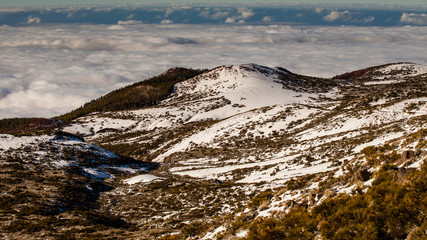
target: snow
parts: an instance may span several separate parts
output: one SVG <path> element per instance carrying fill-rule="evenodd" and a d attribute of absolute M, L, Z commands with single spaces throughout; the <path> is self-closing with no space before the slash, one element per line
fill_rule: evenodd
<path fill-rule="evenodd" d="M 355 185 L 351 185 L 349 186 L 338 190 L 337 194 L 350 194 L 358 187 Z"/>
<path fill-rule="evenodd" d="M 79 123 L 77 122 L 63 128 L 63 131 L 68 132 L 75 134 L 81 134 L 85 136 L 89 136 L 104 129 L 110 129 L 123 130 L 132 126 L 138 122 L 134 120 L 124 119 L 105 117 L 101 117 L 90 115 L 79 119 L 79 122 L 84 120 L 84 124 Z"/>
<path fill-rule="evenodd" d="M 376 106 L 385 104 L 387 101 L 387 99 L 378 99 L 377 101 L 373 102 L 370 103 L 371 106 Z"/>
<path fill-rule="evenodd" d="M 408 166 L 408 168 L 412 168 L 421 169 L 421 165 L 422 166 L 424 161 L 427 161 L 424 159 L 425 160 L 420 159 L 420 160 Z"/>
<path fill-rule="evenodd" d="M 396 139 L 403 136 L 405 134 L 402 132 L 396 132 L 394 133 L 386 134 L 382 136 L 378 137 L 371 141 L 357 146 L 352 151 L 356 153 L 360 152 L 360 151 L 369 146 L 376 146 L 385 144 L 386 142 L 391 140 Z"/>
<path fill-rule="evenodd" d="M 83 168 L 84 171 L 89 174 L 93 177 L 101 179 L 110 178 L 111 176 L 111 175 L 105 172 L 103 172 L 93 168 Z"/>
<path fill-rule="evenodd" d="M 17 149 L 22 147 L 25 146 L 37 145 L 38 143 L 51 140 L 54 137 L 50 136 L 30 136 L 16 137 L 12 135 L 4 134 L 0 134 L 0 150 L 6 151 L 12 149 Z"/>
<path fill-rule="evenodd" d="M 365 82 L 364 85 L 373 85 L 388 84 L 393 84 L 398 83 L 405 82 L 405 80 L 386 80 L 382 81 L 377 81 Z"/>
<path fill-rule="evenodd" d="M 292 156 L 288 157 L 273 158 L 269 160 L 265 160 L 261 162 L 256 163 L 240 164 L 236 164 L 237 160 L 231 160 L 228 162 L 233 162 L 235 163 L 226 166 L 220 167 L 215 167 L 203 166 L 206 168 L 200 168 L 200 169 L 178 172 L 179 169 L 171 168 L 173 169 L 169 170 L 175 174 L 182 175 L 189 175 L 189 176 L 198 178 L 217 179 L 220 174 L 230 172 L 234 170 L 241 169 L 257 167 L 280 163 L 288 161 L 296 156 Z"/>
<path fill-rule="evenodd" d="M 164 158 L 176 152 L 184 151 L 189 148 L 190 143 L 203 144 L 201 143 L 211 144 L 215 138 L 227 134 L 235 137 L 238 133 L 237 128 L 247 126 L 248 123 L 254 123 L 268 120 L 296 104 L 301 104 L 310 101 L 310 98 L 316 98 L 317 94 L 311 94 L 302 92 L 297 94 L 293 90 L 283 89 L 283 84 L 273 81 L 278 79 L 277 70 L 265 68 L 269 75 L 264 74 L 256 71 L 252 72 L 242 68 L 242 66 L 224 66 L 193 79 L 177 84 L 177 90 L 165 103 L 171 103 L 176 99 L 186 98 L 206 102 L 212 101 L 212 99 L 222 98 L 231 101 L 227 105 L 215 108 L 211 110 L 202 108 L 207 106 L 199 106 L 190 113 L 191 104 L 185 108 L 185 112 L 191 115 L 187 122 L 199 121 L 212 119 L 217 120 L 224 120 L 206 130 L 193 135 L 179 143 L 154 159 L 155 162 L 162 162 Z M 257 128 L 258 132 L 252 132 L 256 137 L 261 131 L 267 134 L 283 129 L 291 122 L 297 120 L 306 118 L 311 114 L 319 111 L 314 108 L 310 109 L 304 106 L 300 106 L 303 110 L 296 112 L 294 117 L 290 117 L 284 121 L 273 122 L 267 127 L 261 129 Z M 251 65 L 244 65 L 245 68 L 253 69 L 261 66 Z M 263 114 L 259 114 L 263 107 L 270 107 Z M 155 126 L 164 126 L 156 122 Z M 166 125 L 172 125 L 170 122 Z M 256 112 L 252 111 L 257 108 Z"/>
<path fill-rule="evenodd" d="M 348 132 L 349 131 L 359 131 L 364 128 L 371 127 L 378 125 L 395 122 L 414 117 L 425 115 L 427 111 L 427 98 L 418 98 L 402 101 L 386 107 L 377 109 L 370 113 L 366 111 L 361 113 L 357 117 L 346 114 L 337 115 L 329 121 L 334 124 L 329 124 L 328 126 L 322 125 L 309 129 L 299 134 L 301 140 L 309 140 L 325 136 Z M 404 111 L 411 103 L 420 103 L 418 110 L 412 111 Z"/>
<path fill-rule="evenodd" d="M 124 180 L 125 183 L 132 185 L 132 184 L 141 183 L 147 183 L 153 181 L 160 181 L 165 179 L 160 177 L 159 177 L 149 174 L 143 174 L 141 175 L 135 176 L 131 178 Z"/>
<path fill-rule="evenodd" d="M 203 96 L 203 98 L 216 97 L 223 97 L 231 101 L 231 104 L 239 104 L 244 106 L 240 108 L 233 108 L 228 105 L 222 109 L 216 109 L 209 113 L 203 113 L 204 116 L 195 116 L 194 119 L 211 118 L 223 119 L 229 117 L 238 113 L 266 106 L 291 104 L 294 103 L 300 103 L 306 100 L 310 97 L 315 97 L 315 94 L 299 93 L 300 97 L 296 97 L 295 91 L 283 89 L 283 85 L 272 80 L 278 79 L 278 75 L 272 69 L 270 75 L 266 75 L 256 71 L 252 72 L 242 68 L 243 67 L 251 69 L 258 66 L 248 65 L 241 66 L 227 66 L 216 69 L 201 76 L 196 79 L 183 82 L 177 85 L 176 96 Z M 205 97 L 206 94 L 210 95 Z"/>
<path fill-rule="evenodd" d="M 86 136 L 89 135 L 93 134 L 93 130 L 91 130 L 91 127 L 90 127 L 85 124 L 72 124 L 72 125 L 64 127 L 63 130 L 63 131 L 68 132 L 74 134 L 81 134 Z"/>
<path fill-rule="evenodd" d="M 289 190 L 287 191 L 281 195 L 276 196 L 272 198 L 272 200 L 270 204 L 266 209 L 259 212 L 258 211 L 257 217 L 269 217 L 275 212 L 285 212 L 289 209 L 286 209 L 286 203 L 289 201 L 296 201 L 302 197 L 303 195 L 300 190 L 293 191 Z"/>
<path fill-rule="evenodd" d="M 411 76 L 416 76 L 420 75 L 425 74 L 427 73 L 427 65 L 423 65 L 407 63 L 403 63 L 399 64 L 395 64 L 389 65 L 378 70 L 380 74 L 380 76 L 375 78 L 377 79 L 402 78 L 402 77 Z"/>
<path fill-rule="evenodd" d="M 124 166 L 115 166 L 105 165 L 101 165 L 100 168 L 111 168 L 122 172 L 126 172 L 130 174 L 134 174 L 142 171 L 144 172 L 148 172 L 148 169 L 144 167 L 142 168 L 138 167 L 134 168 L 130 166 L 122 165 Z"/>
<path fill-rule="evenodd" d="M 345 173 L 342 168 L 339 168 L 338 171 L 335 172 L 334 177 L 337 178 L 344 175 Z"/>
<path fill-rule="evenodd" d="M 62 160 L 58 160 L 60 161 L 53 161 L 52 164 L 58 168 L 61 168 L 66 167 L 71 165 L 72 164 L 68 161 Z"/>
<path fill-rule="evenodd" d="M 250 231 L 246 229 L 244 230 L 240 230 L 240 231 L 236 233 L 236 237 L 241 238 L 242 238 L 246 237 L 249 232 Z"/>
<path fill-rule="evenodd" d="M 369 180 L 365 182 L 364 181 L 364 186 L 366 186 L 371 187 L 373 182 L 374 182 L 375 178 L 373 178 Z"/>
<path fill-rule="evenodd" d="M 200 239 L 205 240 L 211 240 L 216 239 L 215 236 L 218 235 L 218 234 L 226 231 L 226 227 L 222 226 L 221 226 L 217 228 L 212 231 L 207 233 L 203 238 Z"/>
<path fill-rule="evenodd" d="M 21 156 L 26 156 L 31 155 L 33 160 L 42 164 L 46 164 L 58 168 L 62 168 L 73 165 L 79 165 L 74 156 L 77 151 L 90 151 L 96 155 L 100 159 L 108 159 L 119 157 L 115 154 L 102 148 L 96 146 L 76 139 L 60 139 L 53 135 L 29 136 L 14 137 L 16 136 L 2 134 L 0 137 L 0 153 L 10 150 L 15 150 Z M 85 168 L 84 171 L 88 174 L 96 178 L 102 178 L 100 179 L 111 177 L 108 173 L 101 171 L 97 168 Z M 72 150 L 73 154 L 69 156 L 64 153 L 63 149 Z M 53 152 L 49 152 L 53 150 L 45 150 L 48 149 L 54 149 Z M 55 153 L 55 157 L 51 156 Z"/>
<path fill-rule="evenodd" d="M 193 165 L 185 167 L 175 167 L 170 169 L 171 172 L 175 174 L 184 176 L 186 175 L 197 178 L 212 179 L 227 180 L 227 176 L 231 174 L 234 170 L 245 169 L 249 169 L 244 177 L 236 182 L 241 183 L 251 183 L 266 182 L 271 183 L 274 185 L 279 185 L 284 183 L 290 179 L 295 177 L 329 171 L 336 169 L 336 167 L 330 167 L 331 163 L 327 162 L 325 163 L 321 161 L 313 162 L 311 166 L 307 166 L 305 162 L 293 164 L 292 161 L 301 155 L 291 155 L 289 156 L 275 156 L 271 158 L 252 163 L 238 164 L 240 161 L 235 159 L 227 162 L 230 165 L 220 166 L 213 165 L 216 163 L 206 163 L 201 162 L 200 165 Z M 266 170 L 253 170 L 253 168 L 262 168 L 266 166 Z"/>
<path fill-rule="evenodd" d="M 268 172 L 264 171 L 259 171 L 251 173 L 250 175 L 241 180 L 236 182 L 243 183 L 254 183 L 264 181 L 269 182 L 273 181 L 276 183 L 284 183 L 288 180 L 294 177 L 302 176 L 322 172 L 330 171 L 334 169 L 330 167 L 331 163 L 324 163 L 308 167 L 304 167 L 304 165 L 298 165 L 293 168 L 286 170 L 280 171 L 275 175 L 271 176 Z"/>

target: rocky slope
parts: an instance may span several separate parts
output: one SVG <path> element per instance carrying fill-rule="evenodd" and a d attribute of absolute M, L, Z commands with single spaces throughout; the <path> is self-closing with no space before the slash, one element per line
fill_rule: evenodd
<path fill-rule="evenodd" d="M 191 71 L 177 80 L 166 80 L 174 86 L 151 104 L 129 105 L 129 99 L 119 100 L 127 104 L 114 104 L 114 110 L 102 109 L 95 111 L 79 109 L 80 116 L 69 123 L 56 126 L 50 133 L 42 132 L 35 136 L 0 135 L 1 173 L 4 203 L 21 199 L 19 204 L 5 204 L 2 210 L 2 237 L 33 237 L 32 232 L 43 233 L 43 238 L 60 238 L 66 235 L 79 238 L 100 237 L 152 239 L 233 239 L 237 238 L 260 239 L 273 238 L 265 230 L 275 228 L 264 224 L 273 222 L 281 228 L 277 233 L 283 238 L 296 239 L 277 222 L 287 214 L 308 214 L 305 222 L 313 222 L 313 228 L 306 226 L 308 237 L 340 238 L 325 230 L 317 219 L 324 217 L 320 211 L 329 200 L 367 196 L 377 189 L 379 179 L 387 179 L 403 188 L 410 182 L 426 181 L 415 177 L 420 175 L 426 159 L 427 99 L 427 67 L 409 63 L 399 63 L 368 68 L 326 79 L 298 75 L 281 68 L 270 68 L 253 64 L 220 67 L 206 71 Z M 370 231 L 374 235 L 395 238 L 425 236 L 425 205 L 414 212 L 422 219 L 402 228 L 399 235 L 385 231 Z M 142 85 L 136 84 L 127 89 L 127 95 L 115 92 L 114 99 L 139 93 Z M 174 69 L 160 76 L 166 77 L 182 73 L 183 69 Z M 79 196 L 63 197 L 64 189 L 75 187 L 66 193 L 77 192 Z M 96 107 L 107 103 L 108 95 L 96 101 Z M 425 189 L 421 188 L 417 198 L 425 196 Z M 144 92 L 152 89 L 152 85 L 143 85 Z"/>

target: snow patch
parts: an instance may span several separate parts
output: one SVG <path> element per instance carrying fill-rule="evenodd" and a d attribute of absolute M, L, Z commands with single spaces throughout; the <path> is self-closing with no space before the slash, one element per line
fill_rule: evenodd
<path fill-rule="evenodd" d="M 101 179 L 102 179 L 113 177 L 111 175 L 105 172 L 103 172 L 93 168 L 83 168 L 84 171 L 93 177 Z"/>
<path fill-rule="evenodd" d="M 149 174 L 144 174 L 142 175 L 134 176 L 134 177 L 124 180 L 125 183 L 132 185 L 132 184 L 141 183 L 145 183 L 153 181 L 161 181 L 166 179 Z"/>

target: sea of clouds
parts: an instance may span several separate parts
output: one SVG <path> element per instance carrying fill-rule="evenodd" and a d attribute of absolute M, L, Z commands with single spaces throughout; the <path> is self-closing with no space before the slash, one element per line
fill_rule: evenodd
<path fill-rule="evenodd" d="M 177 66 L 193 68 L 212 68 L 220 65 L 254 63 L 273 67 L 280 66 L 300 74 L 327 77 L 366 67 L 393 62 L 407 61 L 427 65 L 427 51 L 425 47 L 427 40 L 427 26 L 400 26 L 388 27 L 356 26 L 304 26 L 280 24 L 238 24 L 240 20 L 251 18 L 253 12 L 242 8 L 237 15 L 223 14 L 216 17 L 230 20 L 231 24 L 172 24 L 166 21 L 161 24 L 144 24 L 139 21 L 130 19 L 118 21 L 114 24 L 44 24 L 36 17 L 28 18 L 30 25 L 14 26 L 4 25 L 0 27 L 0 118 L 21 117 L 51 117 L 68 112 L 93 99 L 97 98 L 110 91 L 153 76 Z M 353 13 L 324 13 L 324 17 L 330 20 L 337 18 L 355 18 Z M 413 17 L 421 17 L 408 14 L 404 16 L 404 21 L 415 21 Z M 207 15 L 212 18 L 214 11 L 210 11 Z"/>

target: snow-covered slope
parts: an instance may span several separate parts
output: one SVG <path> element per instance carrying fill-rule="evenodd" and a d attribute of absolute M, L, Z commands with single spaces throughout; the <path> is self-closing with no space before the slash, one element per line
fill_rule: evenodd
<path fill-rule="evenodd" d="M 233 180 L 240 182 L 268 182 L 272 184 L 282 184 L 293 177 L 319 172 L 332 171 L 339 162 L 352 157 L 344 152 L 349 151 L 353 153 L 373 129 L 383 131 L 378 138 L 387 139 L 401 136 L 408 131 L 414 131 L 426 126 L 420 123 L 415 126 L 405 125 L 411 118 L 424 117 L 427 110 L 426 98 L 418 96 L 400 98 L 386 91 L 393 91 L 393 83 L 384 87 L 382 99 L 388 100 L 381 102 L 375 86 L 367 84 L 363 87 L 354 84 L 350 81 L 313 78 L 293 74 L 281 68 L 270 68 L 252 64 L 236 66 L 222 66 L 176 85 L 175 90 L 169 97 L 156 106 L 139 110 L 102 113 L 96 113 L 82 118 L 63 130 L 87 135 L 87 138 L 96 143 L 121 144 L 140 144 L 144 150 L 131 152 L 133 157 L 163 163 L 167 161 L 170 173 L 208 179 Z M 376 78 L 398 71 L 396 78 L 410 82 L 424 73 L 422 66 L 411 64 L 395 64 L 375 68 Z M 349 141 L 344 150 L 336 151 L 324 150 L 331 145 L 338 144 L 344 140 Z M 410 91 L 403 86 L 401 91 Z M 389 130 L 397 125 L 397 129 Z M 405 73 L 405 79 L 400 75 Z"/>
<path fill-rule="evenodd" d="M 427 65 L 423 65 L 411 63 L 397 63 L 393 64 L 387 64 L 385 65 L 372 67 L 351 72 L 336 76 L 334 79 L 345 79 L 360 83 L 367 85 L 371 85 L 386 84 L 404 82 L 408 79 L 415 77 L 424 77 L 427 73 Z"/>
<path fill-rule="evenodd" d="M 273 215 L 277 212 L 290 211 L 297 205 L 315 206 L 338 193 L 351 193 L 357 188 L 368 189 L 374 178 L 365 179 L 356 173 L 367 170 L 373 177 L 383 164 L 395 164 L 397 169 L 420 169 L 426 159 L 427 99 L 427 67 L 408 63 L 398 63 L 364 69 L 327 79 L 298 75 L 281 68 L 272 68 L 251 64 L 217 67 L 187 80 L 175 84 L 173 92 L 157 104 L 139 109 L 108 112 L 93 112 L 62 126 L 61 131 L 84 137 L 87 143 L 70 137 L 40 136 L 15 137 L 10 135 L 0 135 L 0 154 L 6 156 L 17 154 L 55 168 L 77 165 L 87 176 L 113 184 L 116 188 L 102 195 L 99 200 L 106 211 L 119 215 L 136 226 L 159 228 L 180 234 L 181 224 L 196 223 L 206 215 L 216 228 L 206 229 L 198 238 L 212 239 L 226 232 L 234 237 L 246 235 L 247 229 L 232 233 L 225 222 L 215 222 L 215 217 L 237 214 L 250 215 L 251 219 Z M 282 189 L 260 206 L 250 208 L 249 199 L 258 193 L 270 189 Z M 93 157 L 86 161 L 82 152 Z"/>

